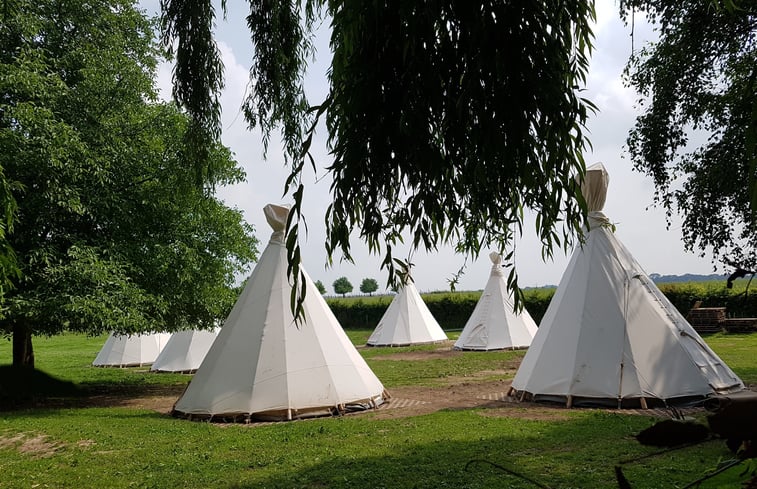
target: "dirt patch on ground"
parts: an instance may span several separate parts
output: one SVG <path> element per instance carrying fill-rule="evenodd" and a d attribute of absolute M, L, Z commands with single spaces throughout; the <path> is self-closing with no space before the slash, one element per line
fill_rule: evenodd
<path fill-rule="evenodd" d="M 403 418 L 427 414 L 442 410 L 480 409 L 481 416 L 506 417 L 539 420 L 550 420 L 567 419 L 570 412 L 562 405 L 553 405 L 518 401 L 508 396 L 512 378 L 519 365 L 520 359 L 513 359 L 499 369 L 479 371 L 466 376 L 447 377 L 441 380 L 442 385 L 397 387 L 389 389 L 390 398 L 370 415 L 380 419 Z M 121 407 L 150 410 L 167 416 L 183 392 L 185 385 L 150 385 L 137 388 L 90 388 L 87 396 L 73 399 L 50 399 L 37 403 L 36 407 Z M 400 352 L 373 358 L 373 360 L 424 360 L 455 357 L 466 353 L 445 347 L 430 351 Z M 44 438 L 39 439 L 26 436 L 20 440 L 13 437 L 3 438 L 0 432 L 0 447 L 28 444 L 30 452 L 46 453 L 46 450 L 56 450 L 55 445 L 48 446 L 50 442 Z M 670 413 L 651 409 L 647 410 L 623 410 L 624 414 L 670 417 Z M 757 386 L 749 385 L 752 391 Z"/>
<path fill-rule="evenodd" d="M 567 417 L 564 408 L 518 402 L 507 395 L 511 384 L 510 380 L 488 381 L 466 381 L 456 382 L 450 378 L 450 385 L 438 387 L 398 387 L 390 390 L 391 398 L 378 411 L 374 416 L 380 419 L 402 418 L 426 414 L 442 410 L 482 409 L 481 414 L 485 416 L 506 417 L 515 417 L 527 419 L 562 419 Z"/>
<path fill-rule="evenodd" d="M 31 432 L 25 432 L 13 434 L 0 433 L 0 449 L 8 449 L 15 448 L 18 452 L 29 455 L 34 458 L 47 458 L 52 456 L 64 447 L 63 443 L 56 442 L 50 439 L 47 435 Z"/>
<path fill-rule="evenodd" d="M 461 351 L 451 349 L 451 345 L 447 345 L 431 351 L 407 351 L 394 353 L 372 357 L 371 360 L 389 360 L 393 361 L 402 360 L 407 360 L 412 361 L 423 360 L 446 359 L 466 354 Z"/>
<path fill-rule="evenodd" d="M 178 399 L 186 388 L 186 385 L 157 385 L 141 389 L 136 394 L 126 389 L 118 391 L 108 391 L 100 392 L 78 400 L 77 404 L 83 407 L 124 407 L 136 409 L 140 409 L 153 410 L 162 413 L 169 413 L 173 405 Z"/>

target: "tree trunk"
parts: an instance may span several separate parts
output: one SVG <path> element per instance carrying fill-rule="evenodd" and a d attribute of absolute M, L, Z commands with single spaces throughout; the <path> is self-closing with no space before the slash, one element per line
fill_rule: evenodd
<path fill-rule="evenodd" d="M 30 326 L 22 322 L 16 322 L 13 327 L 13 367 L 34 368 L 34 356 L 32 342 L 32 331 Z"/>

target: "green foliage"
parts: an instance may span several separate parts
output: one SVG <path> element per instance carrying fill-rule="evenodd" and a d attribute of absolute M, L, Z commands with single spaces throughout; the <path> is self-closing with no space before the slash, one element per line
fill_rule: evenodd
<path fill-rule="evenodd" d="M 326 301 L 344 329 L 374 328 L 378 323 L 393 299 L 394 295 L 381 295 L 373 297 L 330 298 Z M 480 297 L 481 291 L 476 292 L 437 292 L 422 294 L 421 297 L 441 327 L 446 330 L 459 330 L 463 328 Z M 524 291 L 524 306 L 534 319 L 538 323 L 546 310 L 554 292 L 553 288 L 531 289 Z"/>
<path fill-rule="evenodd" d="M 0 163 L 9 179 L 21 183 L 12 190 L 18 205 L 18 223 L 8 242 L 17 253 L 22 274 L 7 297 L 9 311 L 0 328 L 6 335 L 19 325 L 35 334 L 56 334 L 67 329 L 95 334 L 111 330 L 126 332 L 212 326 L 227 314 L 235 298 L 233 287 L 236 274 L 244 271 L 257 254 L 252 229 L 243 222 L 241 212 L 227 207 L 208 190 L 215 186 L 238 182 L 245 178 L 228 149 L 218 145 L 206 145 L 206 165 L 212 169 L 198 186 L 195 176 L 186 171 L 184 138 L 189 134 L 191 121 L 172 104 L 154 104 L 154 70 L 159 57 L 150 22 L 128 1 L 78 0 L 67 2 L 21 0 L 7 3 L 0 33 L 0 131 Z"/>
<path fill-rule="evenodd" d="M 725 281 L 719 282 L 684 283 L 676 284 L 660 284 L 659 288 L 680 312 L 685 316 L 696 302 L 701 302 L 701 307 L 726 307 L 727 315 L 733 317 L 757 317 L 757 287 L 745 290 L 743 281 L 732 289 L 725 288 Z"/>
<path fill-rule="evenodd" d="M 353 287 L 349 280 L 345 277 L 340 277 L 334 281 L 333 286 L 334 292 L 343 296 L 348 293 L 350 293 L 353 289 Z"/>
<path fill-rule="evenodd" d="M 733 289 L 727 289 L 724 282 L 713 282 L 660 284 L 659 288 L 684 317 L 697 300 L 702 302 L 702 307 L 726 307 L 728 315 L 734 317 L 757 317 L 757 286 L 746 291 L 744 287 L 745 281 L 738 281 Z M 480 292 L 437 292 L 422 294 L 422 299 L 444 330 L 458 330 L 462 329 L 472 313 L 480 297 Z M 346 329 L 375 328 L 394 296 L 386 295 L 367 298 L 330 298 L 327 302 L 342 326 Z M 556 289 L 545 287 L 524 290 L 524 306 L 537 324 L 542 320 Z"/>
<path fill-rule="evenodd" d="M 722 2 L 709 0 L 692 0 L 684 2 L 676 0 L 622 0 L 621 11 L 642 10 L 658 27 L 661 39 L 632 55 L 627 68 L 628 81 L 640 94 L 639 104 L 645 108 L 628 138 L 628 148 L 635 168 L 653 178 L 656 188 L 655 201 L 665 207 L 669 214 L 675 211 L 683 216 L 683 242 L 689 251 L 711 250 L 716 260 L 751 268 L 757 268 L 757 92 L 757 3 L 751 0 Z M 692 129 L 707 138 L 704 143 L 692 144 Z"/>
<path fill-rule="evenodd" d="M 320 280 L 317 280 L 315 283 L 316 288 L 317 288 L 321 295 L 322 295 L 326 294 L 327 290 L 324 285 Z"/>
<path fill-rule="evenodd" d="M 361 283 L 359 289 L 362 293 L 372 295 L 373 292 L 377 291 L 379 286 L 377 281 L 372 278 L 365 278 Z"/>
<path fill-rule="evenodd" d="M 372 328 L 376 326 L 392 300 L 393 296 L 372 296 L 374 297 L 330 298 L 326 301 L 343 328 L 350 329 Z"/>
<path fill-rule="evenodd" d="M 186 155 L 191 166 L 195 171 L 197 184 L 205 184 L 207 178 L 213 178 L 214 167 L 208 164 L 209 153 L 212 147 L 220 142 L 220 127 L 221 105 L 219 99 L 220 91 L 224 88 L 223 75 L 223 65 L 220 53 L 212 37 L 214 8 L 210 0 L 177 0 L 171 2 L 161 1 L 163 12 L 161 20 L 164 43 L 170 54 L 175 54 L 173 98 L 185 108 L 190 117 L 190 123 L 184 137 L 184 143 L 187 149 Z M 181 41 L 177 43 L 171 42 L 174 36 Z"/>
<path fill-rule="evenodd" d="M 392 247 L 408 238 L 412 248 L 435 249 L 442 244 L 453 244 L 463 253 L 476 257 L 483 246 L 507 251 L 522 228 L 524 209 L 532 209 L 539 217 L 535 228 L 546 256 L 556 247 L 566 247 L 584 222 L 584 204 L 573 178 L 584 171 L 585 123 L 593 105 L 579 95 L 585 83 L 592 43 L 593 2 L 549 0 L 530 2 L 428 2 L 397 0 L 366 2 L 277 2 L 249 0 L 251 13 L 248 19 L 253 45 L 250 94 L 244 105 L 249 124 L 263 128 L 265 142 L 280 127 L 291 172 L 284 189 L 295 200 L 288 224 L 288 256 L 295 285 L 299 279 L 297 237 L 304 191 L 302 177 L 306 161 L 316 166 L 310 150 L 318 120 L 325 117 L 333 162 L 326 166 L 333 179 L 332 200 L 325 219 L 329 260 L 339 251 L 346 260 L 351 260 L 350 233 L 356 229 L 371 251 L 384 254 L 383 266 L 393 286 L 404 280 L 411 264 L 393 258 Z M 209 1 L 166 0 L 163 4 L 166 43 L 176 42 L 204 58 L 216 49 L 206 30 L 214 21 L 212 9 L 201 10 Z M 309 40 L 317 20 L 331 18 L 330 90 L 326 100 L 313 103 L 305 99 L 303 84 L 312 47 Z M 176 87 L 199 87 L 198 94 L 221 83 L 216 61 L 212 70 L 193 69 L 194 61 L 178 59 Z M 212 99 L 183 97 L 191 113 L 215 111 Z M 195 118 L 200 125 L 218 125 L 218 120 L 204 115 Z M 517 293 L 517 274 L 508 283 Z M 198 30 L 183 18 L 197 18 Z"/>

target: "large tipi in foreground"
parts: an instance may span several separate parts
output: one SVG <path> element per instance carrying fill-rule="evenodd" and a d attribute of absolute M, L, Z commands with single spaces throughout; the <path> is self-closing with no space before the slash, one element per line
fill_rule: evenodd
<path fill-rule="evenodd" d="M 589 209 L 589 231 L 583 246 L 575 250 L 547 311 L 512 383 L 511 393 L 521 399 L 563 401 L 567 406 L 585 404 L 607 404 L 620 407 L 632 407 L 693 401 L 715 394 L 743 390 L 743 383 L 726 364 L 715 354 L 655 285 L 613 233 L 608 219 L 601 211 L 604 205 L 609 178 L 603 165 L 597 164 L 588 169 L 581 187 Z"/>
<path fill-rule="evenodd" d="M 106 341 L 93 362 L 94 367 L 127 367 L 149 365 L 154 362 L 170 338 L 170 334 L 163 333 L 123 335 L 111 334 Z"/>
<path fill-rule="evenodd" d="M 527 311 L 523 309 L 520 313 L 515 313 L 512 297 L 508 289 L 502 265 L 502 257 L 498 252 L 493 252 L 489 255 L 493 264 L 488 282 L 471 316 L 465 325 L 458 339 L 454 345 L 454 349 L 467 350 L 493 350 L 526 348 L 530 345 L 538 327 Z"/>
<path fill-rule="evenodd" d="M 367 346 L 403 346 L 415 344 L 433 343 L 448 340 L 447 336 L 424 303 L 411 278 L 408 276 L 405 284 L 395 296 L 376 327 L 367 341 Z"/>
<path fill-rule="evenodd" d="M 285 229 L 289 207 L 268 204 L 263 211 L 274 232 L 234 307 L 197 372 L 180 399 L 174 405 L 173 414 L 198 419 L 210 418 L 239 421 L 256 420 L 287 420 L 295 418 L 325 415 L 378 406 L 387 397 L 383 386 L 350 341 L 309 277 L 304 276 L 306 291 L 303 322 L 296 324 L 290 306 L 290 293 L 292 289 L 287 276 L 287 251 L 285 245 Z"/>
<path fill-rule="evenodd" d="M 197 370 L 216 338 L 220 327 L 212 330 L 186 330 L 173 333 L 163 349 L 151 366 L 151 371 L 164 372 L 192 373 Z"/>

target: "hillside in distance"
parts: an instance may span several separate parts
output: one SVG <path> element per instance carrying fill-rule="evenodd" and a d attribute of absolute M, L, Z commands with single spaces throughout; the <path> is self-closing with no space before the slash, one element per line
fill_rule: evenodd
<path fill-rule="evenodd" d="M 696 282 L 715 281 L 725 281 L 729 275 L 726 274 L 711 274 L 707 275 L 697 274 L 669 275 L 662 275 L 655 273 L 651 273 L 649 276 L 653 282 L 658 283 Z"/>

